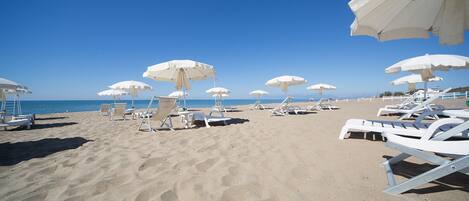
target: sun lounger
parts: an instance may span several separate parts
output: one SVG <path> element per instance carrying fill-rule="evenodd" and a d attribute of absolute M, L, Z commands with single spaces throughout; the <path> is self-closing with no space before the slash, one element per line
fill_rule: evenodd
<path fill-rule="evenodd" d="M 388 160 L 383 163 L 388 179 L 388 186 L 383 192 L 394 195 L 397 195 L 422 185 L 433 181 L 453 173 L 458 172 L 469 175 L 469 140 L 456 140 L 454 141 L 448 140 L 452 137 L 461 135 L 461 133 L 467 132 L 469 128 L 469 121 L 460 124 L 449 130 L 442 132 L 435 133 L 429 132 L 417 139 L 399 136 L 391 131 L 384 134 L 387 139 L 386 146 L 401 152 L 402 153 Z M 413 156 L 438 166 L 421 174 L 413 177 L 403 182 L 399 183 L 395 180 L 394 174 L 391 166 L 396 164 L 405 159 Z"/>
<path fill-rule="evenodd" d="M 227 121 L 231 120 L 231 118 L 225 117 L 217 117 L 209 115 L 206 115 L 202 112 L 197 112 L 192 114 L 193 122 L 194 123 L 196 123 L 198 121 L 202 121 L 204 122 L 206 127 L 208 128 L 210 127 L 210 123 L 222 122 L 225 125 L 227 125 Z"/>
<path fill-rule="evenodd" d="M 289 113 L 287 109 L 289 105 L 290 100 L 291 102 L 291 97 L 286 97 L 281 103 L 271 110 L 272 115 L 275 116 L 283 116 Z"/>
<path fill-rule="evenodd" d="M 331 104 L 327 103 L 322 99 L 321 99 L 313 105 L 307 107 L 306 109 L 309 110 L 315 110 L 319 111 L 328 110 L 335 110 L 340 109 L 340 108 Z"/>
<path fill-rule="evenodd" d="M 451 129 L 464 121 L 460 118 L 450 118 L 440 119 L 432 123 L 423 123 L 422 120 L 427 116 L 431 116 L 445 113 L 442 111 L 430 111 L 425 113 L 420 116 L 413 122 L 403 121 L 389 121 L 375 120 L 353 119 L 349 119 L 342 128 L 339 137 L 341 140 L 350 136 L 350 131 L 372 132 L 383 133 L 390 132 L 394 134 L 405 136 L 420 137 L 429 132 L 443 132 Z M 469 137 L 467 136 L 461 136 L 464 137 Z"/>
<path fill-rule="evenodd" d="M 0 127 L 3 127 L 5 131 L 6 129 L 7 131 L 7 127 L 18 127 L 23 126 L 30 130 L 32 123 L 32 121 L 30 119 L 26 118 L 21 118 L 19 119 L 13 119 L 9 121 L 2 123 L 4 122 L 0 122 Z"/>
<path fill-rule="evenodd" d="M 101 115 L 105 116 L 109 116 L 111 112 L 111 104 L 101 104 L 100 107 L 100 111 Z"/>
<path fill-rule="evenodd" d="M 423 102 L 420 103 L 409 109 L 403 108 L 387 108 L 385 107 L 378 110 L 377 116 L 380 116 L 386 113 L 389 114 L 403 114 L 399 119 L 401 120 L 407 118 L 409 118 L 414 115 L 418 115 L 426 111 L 440 110 L 444 109 L 444 107 L 436 105 L 430 104 L 444 94 L 451 90 L 451 88 L 449 88 L 436 95 L 431 97 Z M 437 116 L 434 118 L 438 118 Z"/>
<path fill-rule="evenodd" d="M 157 130 L 151 126 L 151 122 L 153 121 L 157 121 L 161 122 L 159 129 L 160 128 L 167 128 L 171 130 L 173 130 L 173 128 L 171 116 L 171 112 L 175 110 L 177 106 L 176 105 L 177 98 L 165 97 L 158 97 L 159 102 L 159 106 L 155 113 L 151 115 L 145 115 L 143 119 L 142 117 L 138 130 L 140 131 L 142 127 L 147 127 L 148 131 L 154 132 Z M 150 113 L 148 108 L 148 110 L 146 114 Z"/>

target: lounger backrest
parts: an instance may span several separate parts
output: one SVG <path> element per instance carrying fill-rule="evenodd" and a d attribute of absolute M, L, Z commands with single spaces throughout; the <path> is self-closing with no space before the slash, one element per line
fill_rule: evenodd
<path fill-rule="evenodd" d="M 409 116 L 408 115 L 414 114 L 414 113 L 427 106 L 431 103 L 437 99 L 441 96 L 442 96 L 452 89 L 453 88 L 448 88 L 443 91 L 438 93 L 437 95 L 433 96 L 432 97 L 417 105 L 404 115 L 399 119 L 402 119 Z"/>
<path fill-rule="evenodd" d="M 161 121 L 168 117 L 172 111 L 176 108 L 177 105 L 176 104 L 177 99 L 176 98 L 166 97 L 159 97 L 159 106 L 156 112 L 152 117 L 153 120 Z"/>
<path fill-rule="evenodd" d="M 111 105 L 109 104 L 101 104 L 100 109 L 101 112 L 104 113 L 109 112 Z"/>

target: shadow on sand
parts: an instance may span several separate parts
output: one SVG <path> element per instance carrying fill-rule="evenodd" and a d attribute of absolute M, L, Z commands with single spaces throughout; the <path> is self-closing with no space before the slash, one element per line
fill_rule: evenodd
<path fill-rule="evenodd" d="M 425 194 L 446 191 L 458 190 L 466 192 L 469 192 L 469 176 L 458 172 L 457 172 L 438 179 L 431 182 L 432 184 L 436 184 L 429 187 L 422 188 L 422 185 L 416 189 L 409 190 L 407 193 Z M 392 170 L 394 174 L 404 177 L 407 179 L 417 176 L 436 167 L 435 165 L 431 165 L 427 163 L 423 164 L 418 164 L 406 161 L 402 161 L 392 166 Z M 383 158 L 390 159 L 392 156 L 385 155 Z"/>
<path fill-rule="evenodd" d="M 66 117 L 60 116 L 62 117 L 49 117 L 35 118 L 35 120 L 57 120 L 69 118 L 70 117 Z"/>
<path fill-rule="evenodd" d="M 37 124 L 37 123 L 31 126 L 31 130 L 40 129 L 45 129 L 50 128 L 61 127 L 73 125 L 78 124 L 77 122 L 62 122 L 60 123 L 55 123 Z M 26 128 L 22 127 L 18 127 L 10 130 L 11 131 L 15 131 L 26 130 Z"/>
<path fill-rule="evenodd" d="M 226 126 L 234 124 L 242 124 L 249 121 L 248 119 L 236 118 L 232 118 L 226 122 Z M 202 121 L 197 121 L 193 124 L 197 126 L 193 128 L 196 128 L 205 127 L 205 123 Z M 225 126 L 225 123 L 220 121 L 221 122 L 214 122 L 210 123 L 210 126 Z"/>
<path fill-rule="evenodd" d="M 79 137 L 74 137 L 72 138 L 66 138 L 62 139 L 56 138 L 48 138 L 36 141 L 31 141 L 12 143 L 9 142 L 0 144 L 0 166 L 8 166 L 17 164 L 23 161 L 26 161 L 35 158 L 40 158 L 45 157 L 51 154 L 70 149 L 75 149 L 81 146 L 89 141 L 89 140 Z"/>

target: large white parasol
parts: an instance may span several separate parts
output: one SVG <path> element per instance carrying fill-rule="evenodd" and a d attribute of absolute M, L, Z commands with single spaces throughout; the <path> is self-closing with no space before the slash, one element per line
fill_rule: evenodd
<path fill-rule="evenodd" d="M 416 88 L 416 83 L 425 83 L 425 89 L 426 87 L 426 82 L 431 82 L 442 81 L 443 79 L 443 78 L 435 76 L 435 77 L 428 79 L 428 81 L 423 80 L 420 74 L 410 74 L 412 75 L 405 76 L 397 79 L 391 82 L 392 85 L 400 85 L 407 84 L 408 86 L 408 90 L 411 91 L 415 90 Z"/>
<path fill-rule="evenodd" d="M 255 91 L 251 91 L 249 94 L 253 96 L 256 96 L 257 99 L 253 107 L 255 109 L 264 109 L 264 106 L 262 105 L 261 104 L 260 98 L 263 96 L 268 95 L 268 92 L 261 90 L 253 90 Z"/>
<path fill-rule="evenodd" d="M 114 101 L 119 99 L 120 96 L 127 95 L 130 93 L 128 92 L 123 90 L 115 89 L 110 89 L 102 91 L 96 94 L 99 96 L 112 96 Z"/>
<path fill-rule="evenodd" d="M 438 36 L 441 44 L 459 44 L 464 42 L 464 31 L 469 29 L 469 0 L 352 0 L 348 3 L 356 17 L 351 26 L 351 35 L 366 35 L 374 37 L 381 41 L 408 38 L 428 38 L 431 33 Z"/>
<path fill-rule="evenodd" d="M 215 77 L 215 72 L 213 66 L 208 64 L 203 63 L 191 60 L 170 60 L 172 61 L 165 62 L 148 67 L 147 70 L 143 73 L 143 77 L 145 77 L 159 81 L 174 82 L 177 90 L 183 90 L 183 95 L 186 90 L 190 90 L 190 80 L 203 80 Z M 184 98 L 184 106 L 185 104 L 185 95 Z"/>
<path fill-rule="evenodd" d="M 296 76 L 295 76 L 283 75 L 285 76 L 280 76 L 272 79 L 266 82 L 265 84 L 268 86 L 272 87 L 276 87 L 281 88 L 282 91 L 286 93 L 288 92 L 288 90 L 289 86 L 300 85 L 304 84 L 307 82 L 304 78 Z"/>
<path fill-rule="evenodd" d="M 183 97 L 188 95 L 187 92 L 185 93 L 182 91 L 175 91 L 171 93 L 167 96 L 169 97 L 176 98 L 180 99 L 178 98 L 183 98 Z"/>
<path fill-rule="evenodd" d="M 445 55 L 441 54 L 437 55 L 426 55 L 412 58 L 401 61 L 385 69 L 385 73 L 396 73 L 402 71 L 408 71 L 414 73 L 420 74 L 423 81 L 427 82 L 434 77 L 433 71 L 447 71 L 453 69 L 469 69 L 469 58 L 467 57 L 456 55 Z"/>
<path fill-rule="evenodd" d="M 222 103 L 222 99 L 225 95 L 226 98 L 230 92 L 231 93 L 232 92 L 228 89 L 221 87 L 216 87 L 206 90 L 206 93 L 210 94 L 213 97 L 215 97 L 215 106 L 220 106 L 221 108 Z"/>
<path fill-rule="evenodd" d="M 320 84 L 315 84 L 308 87 L 307 86 L 307 90 L 314 91 L 318 91 L 320 95 L 322 95 L 324 91 L 329 90 L 335 90 L 336 88 L 335 86 L 327 84 L 319 83 Z"/>
<path fill-rule="evenodd" d="M 23 88 L 23 86 L 22 85 L 10 80 L 4 78 L 0 78 L 0 89 L 10 89 L 15 90 L 19 88 Z"/>
<path fill-rule="evenodd" d="M 151 86 L 145 83 L 137 81 L 129 80 L 131 81 L 122 81 L 109 86 L 112 89 L 123 90 L 129 92 L 129 93 L 132 97 L 132 108 L 134 105 L 134 98 L 138 96 L 138 93 L 141 91 L 145 91 L 150 90 L 153 88 Z"/>

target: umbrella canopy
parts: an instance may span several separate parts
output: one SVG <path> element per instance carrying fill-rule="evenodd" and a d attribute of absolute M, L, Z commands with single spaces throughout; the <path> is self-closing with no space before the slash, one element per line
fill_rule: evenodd
<path fill-rule="evenodd" d="M 254 96 L 259 97 L 266 95 L 268 95 L 268 92 L 261 90 L 256 90 L 251 92 L 250 91 L 250 95 Z"/>
<path fill-rule="evenodd" d="M 109 86 L 112 89 L 123 90 L 129 92 L 132 97 L 136 97 L 137 96 L 139 91 L 144 91 L 153 89 L 152 88 L 151 86 L 145 83 L 137 81 L 129 80 L 131 81 L 122 81 Z"/>
<path fill-rule="evenodd" d="M 116 89 L 110 89 L 102 91 L 96 94 L 99 96 L 111 96 L 115 97 L 124 95 L 128 95 L 129 93 L 127 91 Z"/>
<path fill-rule="evenodd" d="M 23 88 L 23 86 L 22 85 L 10 80 L 4 78 L 0 78 L 0 89 L 10 89 L 15 90 L 19 88 Z"/>
<path fill-rule="evenodd" d="M 169 97 L 176 98 L 181 98 L 188 95 L 187 92 L 185 93 L 182 91 L 175 91 L 171 93 L 167 96 Z"/>
<path fill-rule="evenodd" d="M 351 35 L 366 35 L 374 37 L 381 41 L 408 38 L 428 38 L 431 31 L 433 35 L 439 36 L 440 44 L 458 44 L 464 42 L 464 31 L 469 29 L 469 0 L 378 0 L 352 0 L 348 3 L 356 17 L 351 26 Z"/>
<path fill-rule="evenodd" d="M 190 85 L 189 80 L 204 80 L 215 76 L 215 72 L 213 66 L 208 64 L 203 63 L 191 60 L 174 60 L 166 62 L 147 67 L 147 71 L 143 72 L 143 77 L 144 77 L 160 81 L 175 82 L 177 91 L 183 88 L 190 90 Z"/>
<path fill-rule="evenodd" d="M 430 55 L 426 55 L 412 58 L 401 61 L 385 69 L 385 73 L 396 73 L 402 71 L 409 71 L 413 73 L 417 73 L 421 75 L 424 81 L 428 81 L 429 79 L 434 77 L 433 71 L 447 71 L 451 69 L 465 69 L 469 68 L 469 58 L 467 57 L 455 55 L 442 55 L 444 54 L 436 55 Z"/>
<path fill-rule="evenodd" d="M 209 89 L 205 92 L 211 95 L 218 95 L 229 94 L 231 91 L 228 89 L 221 87 L 216 87 Z"/>
<path fill-rule="evenodd" d="M 265 83 L 267 86 L 274 87 L 278 87 L 282 89 L 282 91 L 287 92 L 289 86 L 297 85 L 301 85 L 306 83 L 307 82 L 304 78 L 296 76 L 293 76 L 286 75 L 278 77 L 277 77 L 270 80 Z"/>
<path fill-rule="evenodd" d="M 391 82 L 392 85 L 397 85 L 408 84 L 408 90 L 411 91 L 416 89 L 416 83 L 420 83 L 425 82 L 420 74 L 414 74 L 406 76 L 397 79 Z M 434 76 L 436 77 L 434 77 L 429 79 L 428 82 L 432 82 L 439 81 L 443 80 L 443 78 Z"/>
<path fill-rule="evenodd" d="M 335 86 L 327 84 L 319 83 L 320 84 L 315 84 L 308 87 L 307 86 L 307 90 L 314 91 L 319 91 L 319 92 L 321 95 L 324 91 L 329 90 L 335 90 L 336 88 Z"/>

